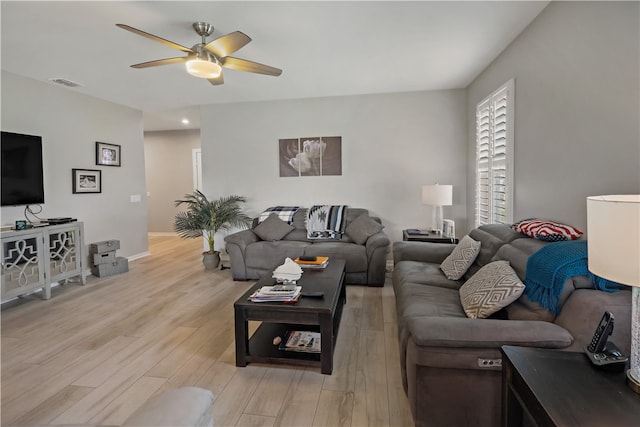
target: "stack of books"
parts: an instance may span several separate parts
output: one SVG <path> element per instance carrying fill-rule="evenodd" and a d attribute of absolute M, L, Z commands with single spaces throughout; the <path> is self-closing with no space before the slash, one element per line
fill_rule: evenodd
<path fill-rule="evenodd" d="M 321 337 L 319 332 L 305 331 L 289 331 L 285 340 L 282 341 L 279 347 L 280 350 L 311 353 L 321 353 L 321 343 L 320 339 Z"/>
<path fill-rule="evenodd" d="M 304 257 L 302 259 L 299 257 L 294 260 L 301 268 L 306 269 L 321 269 L 325 268 L 328 264 L 328 257 L 324 256 L 313 257 L 316 259 L 311 259 Z"/>
<path fill-rule="evenodd" d="M 252 294 L 248 299 L 253 302 L 295 302 L 299 300 L 302 287 L 295 285 L 275 285 L 273 286 L 263 286 Z"/>

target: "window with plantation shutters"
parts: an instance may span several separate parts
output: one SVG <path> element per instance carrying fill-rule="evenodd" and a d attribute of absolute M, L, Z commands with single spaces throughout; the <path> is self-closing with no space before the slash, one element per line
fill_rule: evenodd
<path fill-rule="evenodd" d="M 513 211 L 513 106 L 513 80 L 512 79 L 476 106 L 476 177 L 475 200 L 475 226 L 493 223 L 511 223 Z"/>

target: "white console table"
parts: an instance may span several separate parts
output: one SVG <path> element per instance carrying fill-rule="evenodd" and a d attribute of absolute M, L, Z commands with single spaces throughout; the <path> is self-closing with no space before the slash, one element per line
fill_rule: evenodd
<path fill-rule="evenodd" d="M 23 230 L 13 230 L 0 233 L 1 243 L 1 302 L 33 292 L 41 288 L 43 299 L 49 299 L 51 295 L 51 284 L 74 277 L 79 276 L 81 284 L 85 284 L 84 270 L 86 261 L 83 222 L 73 222 L 59 225 L 40 226 Z"/>

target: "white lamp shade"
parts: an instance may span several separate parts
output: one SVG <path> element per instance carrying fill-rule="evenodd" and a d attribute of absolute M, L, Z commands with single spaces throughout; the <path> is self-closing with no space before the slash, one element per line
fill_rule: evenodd
<path fill-rule="evenodd" d="M 452 185 L 422 185 L 422 198 L 423 204 L 434 206 L 452 206 Z"/>
<path fill-rule="evenodd" d="M 640 287 L 640 195 L 606 195 L 587 197 L 588 267 L 591 272 L 600 277 L 627 285 Z"/>

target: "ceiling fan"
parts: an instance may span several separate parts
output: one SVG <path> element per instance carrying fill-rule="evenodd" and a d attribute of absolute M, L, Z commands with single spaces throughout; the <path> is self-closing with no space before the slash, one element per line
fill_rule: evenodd
<path fill-rule="evenodd" d="M 197 77 L 205 78 L 213 85 L 220 85 L 224 83 L 222 67 L 240 71 L 256 73 L 273 76 L 280 76 L 283 70 L 255 62 L 229 56 L 234 52 L 240 49 L 250 42 L 251 38 L 239 31 L 232 32 L 207 43 L 206 38 L 211 35 L 214 29 L 212 25 L 204 22 L 195 22 L 192 27 L 202 38 L 201 42 L 189 48 L 124 24 L 116 24 L 116 26 L 186 53 L 186 56 L 169 58 L 150 61 L 132 65 L 130 67 L 138 69 L 184 62 L 189 73 Z"/>

